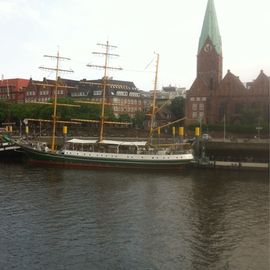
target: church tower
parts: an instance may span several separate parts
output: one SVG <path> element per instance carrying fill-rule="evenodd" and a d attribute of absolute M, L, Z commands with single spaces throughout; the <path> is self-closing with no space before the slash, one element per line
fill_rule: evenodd
<path fill-rule="evenodd" d="M 209 90 L 210 91 L 216 89 L 222 79 L 222 45 L 215 8 L 214 4 L 214 0 L 208 0 L 208 2 L 204 18 L 204 20 L 199 41 L 197 60 L 197 77 L 203 80 Z"/>

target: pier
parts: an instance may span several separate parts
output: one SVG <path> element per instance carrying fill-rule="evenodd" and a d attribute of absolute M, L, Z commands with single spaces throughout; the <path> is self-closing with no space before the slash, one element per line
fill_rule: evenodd
<path fill-rule="evenodd" d="M 213 168 L 217 169 L 221 168 L 225 169 L 244 170 L 250 169 L 257 170 L 269 170 L 269 140 L 248 139 L 226 140 L 220 140 L 215 140 L 207 141 L 199 140 L 194 144 L 194 148 L 196 159 L 193 163 L 194 167 L 205 168 Z"/>

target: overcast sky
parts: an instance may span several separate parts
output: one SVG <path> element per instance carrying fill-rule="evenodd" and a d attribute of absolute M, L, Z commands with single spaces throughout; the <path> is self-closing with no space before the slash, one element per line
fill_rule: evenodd
<path fill-rule="evenodd" d="M 42 79 L 43 77 L 54 78 L 54 74 L 40 70 L 38 66 L 55 66 L 55 62 L 43 58 L 44 54 L 55 55 L 59 46 L 61 56 L 70 57 L 71 61 L 61 62 L 61 68 L 74 70 L 73 74 L 61 74 L 61 77 L 72 79 L 100 79 L 104 72 L 86 67 L 87 64 L 100 64 L 101 58 L 91 53 L 102 50 L 96 43 L 104 43 L 108 40 L 113 45 L 119 47 L 111 53 L 117 53 L 121 57 L 109 60 L 111 66 L 120 66 L 125 70 L 112 72 L 108 74 L 115 79 L 133 81 L 138 88 L 144 90 L 149 90 L 153 88 L 154 74 L 154 62 L 148 66 L 157 51 L 160 55 L 159 78 L 158 87 L 170 85 L 189 88 L 196 76 L 196 58 L 200 33 L 208 0 L 75 0 L 0 0 L 0 25 L 1 31 L 0 54 L 0 73 L 6 78 L 25 78 Z M 244 82 L 253 81 L 262 69 L 270 77 L 270 0 L 215 0 L 216 9 L 223 46 L 223 76 L 229 69 Z"/>

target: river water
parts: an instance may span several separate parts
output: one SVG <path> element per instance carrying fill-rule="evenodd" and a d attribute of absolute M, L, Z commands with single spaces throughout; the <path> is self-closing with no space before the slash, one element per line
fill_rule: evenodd
<path fill-rule="evenodd" d="M 268 174 L 259 172 L 213 171 L 202 170 L 198 171 L 185 171 L 176 173 L 87 170 L 74 170 L 37 167 L 32 167 L 25 164 L 0 164 L 0 269 L 18 269 L 22 270 L 41 269 L 160 269 L 250 269 L 269 270 L 269 189 Z"/>

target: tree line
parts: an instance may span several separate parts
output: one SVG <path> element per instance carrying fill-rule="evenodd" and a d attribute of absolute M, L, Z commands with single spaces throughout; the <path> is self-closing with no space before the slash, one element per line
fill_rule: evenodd
<path fill-rule="evenodd" d="M 47 105 L 28 103 L 17 104 L 0 101 L 0 123 L 9 122 L 14 122 L 19 127 L 20 122 L 27 118 L 44 119 L 52 120 L 52 114 L 53 108 L 51 105 Z M 238 123 L 233 125 L 228 123 L 227 126 L 228 130 L 245 133 L 252 133 L 259 125 L 262 129 L 262 133 L 266 133 L 269 132 L 269 119 L 265 119 L 261 114 L 259 108 L 249 108 L 241 111 Z M 80 104 L 80 107 L 68 107 L 58 106 L 57 111 L 57 115 L 59 119 L 68 121 L 73 118 L 99 120 L 100 118 L 101 106 L 93 104 Z M 134 117 L 132 118 L 127 114 L 123 114 L 118 117 L 115 116 L 111 107 L 106 106 L 105 109 L 106 120 L 111 121 L 128 122 L 132 123 L 135 127 L 143 129 L 145 121 L 147 120 L 146 114 L 140 111 L 136 112 Z M 172 120 L 182 118 L 185 116 L 185 99 L 182 97 L 176 97 L 167 108 L 171 112 Z M 223 127 L 223 123 L 215 124 L 208 124 L 202 123 L 203 130 L 208 131 L 206 130 L 220 131 Z M 72 98 L 63 98 L 58 99 L 58 103 L 78 105 Z M 199 124 L 195 123 L 190 125 L 189 129 L 192 129 Z"/>

